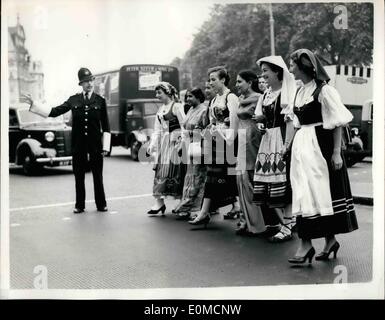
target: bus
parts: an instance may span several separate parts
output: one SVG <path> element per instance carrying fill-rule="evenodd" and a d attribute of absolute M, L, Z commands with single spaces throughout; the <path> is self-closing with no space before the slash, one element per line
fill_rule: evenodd
<path fill-rule="evenodd" d="M 116 70 L 95 74 L 94 91 L 106 99 L 108 113 L 111 133 L 111 146 L 121 146 L 131 149 L 131 158 L 137 161 L 140 147 L 149 140 L 153 131 L 153 127 L 156 113 L 161 105 L 160 101 L 155 97 L 155 87 L 160 81 L 165 81 L 171 83 L 179 92 L 179 73 L 177 68 L 169 65 L 141 64 L 123 65 L 119 70 Z"/>

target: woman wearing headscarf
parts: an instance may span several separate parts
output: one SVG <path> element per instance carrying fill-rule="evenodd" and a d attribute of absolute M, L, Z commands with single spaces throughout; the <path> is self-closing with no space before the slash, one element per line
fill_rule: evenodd
<path fill-rule="evenodd" d="M 164 201 L 165 196 L 181 197 L 183 186 L 183 166 L 178 155 L 178 150 L 181 138 L 181 126 L 183 125 L 185 117 L 183 106 L 179 101 L 177 90 L 169 82 L 161 82 L 155 87 L 156 96 L 163 104 L 159 109 L 155 117 L 154 129 L 149 146 L 147 150 L 148 155 L 155 153 L 156 164 L 154 168 L 155 174 L 153 189 L 153 195 L 155 199 L 155 203 L 147 213 L 153 215 L 161 212 L 163 216 L 166 209 Z"/>
<path fill-rule="evenodd" d="M 177 215 L 180 220 L 189 219 L 191 212 L 199 211 L 201 208 L 204 192 L 204 186 L 206 178 L 206 166 L 199 155 L 199 159 L 192 154 L 188 154 L 187 168 L 187 172 L 184 180 L 183 193 L 182 199 L 173 211 Z M 205 97 L 203 91 L 199 88 L 194 88 L 187 91 L 186 97 L 186 101 L 191 107 L 188 112 L 185 119 L 182 142 L 187 146 L 185 150 L 189 150 L 189 145 L 192 143 L 196 143 L 200 146 L 202 137 L 201 134 L 202 130 L 208 125 L 208 120 L 207 113 L 208 107 L 204 105 Z"/>
<path fill-rule="evenodd" d="M 272 221 L 277 221 L 277 216 L 280 224 L 278 233 L 268 239 L 273 242 L 280 242 L 292 239 L 292 218 L 290 205 L 291 199 L 291 195 L 290 182 L 287 175 L 287 165 L 284 155 L 294 133 L 294 129 L 292 123 L 293 118 L 292 107 L 293 102 L 296 91 L 296 85 L 294 80 L 281 56 L 269 56 L 258 60 L 257 62 L 262 70 L 262 74 L 266 81 L 269 87 L 258 102 L 255 113 L 257 122 L 264 122 L 266 129 L 261 141 L 256 162 L 254 178 L 254 200 L 257 205 L 264 205 L 275 210 L 276 216 L 272 217 L 266 216 L 265 222 L 269 225 L 273 225 Z"/>
<path fill-rule="evenodd" d="M 204 224 L 206 226 L 210 219 L 210 211 L 233 203 L 233 208 L 228 214 L 239 213 L 239 208 L 236 203 L 237 189 L 235 171 L 235 159 L 229 159 L 228 157 L 235 148 L 235 143 L 237 134 L 238 126 L 237 107 L 238 109 L 238 98 L 235 94 L 231 93 L 227 86 L 230 80 L 230 77 L 227 71 L 222 65 L 208 70 L 210 84 L 216 93 L 211 104 L 211 120 L 210 124 L 205 130 L 210 134 L 205 136 L 204 147 L 206 154 L 210 154 L 210 158 L 204 158 L 207 165 L 207 177 L 205 185 L 204 198 L 201 210 L 195 218 L 188 222 L 194 225 Z M 207 148 L 209 140 L 212 144 Z"/>
<path fill-rule="evenodd" d="M 241 214 L 238 228 L 236 230 L 236 235 L 248 235 L 261 233 L 266 230 L 262 213 L 261 208 L 253 203 L 253 178 L 256 159 L 260 143 L 262 136 L 260 132 L 257 128 L 256 124 L 252 117 L 255 111 L 256 103 L 260 97 L 261 93 L 258 87 L 258 77 L 256 73 L 251 70 L 243 70 L 238 73 L 236 81 L 236 89 L 238 90 L 240 103 L 237 111 L 237 115 L 239 119 L 238 142 L 237 163 L 237 184 L 239 195 L 239 201 L 242 213 Z M 255 102 L 246 102 L 250 100 Z"/>
<path fill-rule="evenodd" d="M 330 79 L 317 56 L 307 49 L 300 49 L 291 54 L 290 69 L 296 79 L 302 80 L 304 85 L 298 89 L 294 102 L 295 124 L 300 129 L 296 132 L 292 145 L 292 155 L 290 175 L 293 193 L 292 209 L 297 218 L 298 235 L 301 241 L 295 256 L 288 261 L 292 263 L 303 263 L 307 260 L 312 261 L 315 252 L 311 239 L 325 237 L 325 244 L 322 252 L 315 257 L 316 260 L 327 260 L 332 252 L 335 258 L 340 245 L 335 238 L 335 234 L 350 232 L 358 228 L 346 166 L 341 150 L 342 139 L 341 134 L 341 128 L 352 120 L 353 116 L 342 103 L 338 92 L 327 83 Z"/>

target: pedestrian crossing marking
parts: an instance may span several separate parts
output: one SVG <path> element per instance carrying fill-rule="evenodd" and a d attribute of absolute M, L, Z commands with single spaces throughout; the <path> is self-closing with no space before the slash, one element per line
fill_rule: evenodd
<path fill-rule="evenodd" d="M 74 202 L 63 202 L 65 203 L 60 203 L 43 205 L 31 206 L 15 208 L 10 208 L 9 211 L 11 212 L 15 212 L 27 210 L 33 210 L 37 209 L 48 208 L 64 206 L 74 205 L 76 203 Z M 108 201 L 112 201 L 128 199 L 132 199 L 152 196 L 152 194 L 142 194 L 140 195 L 132 195 L 116 197 L 107 198 L 106 200 Z M 96 201 L 93 199 L 89 200 L 87 200 L 86 203 L 93 203 Z"/>

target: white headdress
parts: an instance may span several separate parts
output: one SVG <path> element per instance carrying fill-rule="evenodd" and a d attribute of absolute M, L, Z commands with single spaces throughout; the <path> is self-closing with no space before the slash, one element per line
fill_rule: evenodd
<path fill-rule="evenodd" d="M 261 58 L 256 62 L 260 67 L 263 62 L 267 62 L 275 65 L 283 69 L 283 76 L 281 92 L 281 105 L 282 109 L 281 113 L 284 114 L 291 115 L 293 111 L 293 106 L 296 92 L 297 88 L 295 80 L 293 74 L 290 73 L 282 57 L 280 56 L 269 56 Z"/>

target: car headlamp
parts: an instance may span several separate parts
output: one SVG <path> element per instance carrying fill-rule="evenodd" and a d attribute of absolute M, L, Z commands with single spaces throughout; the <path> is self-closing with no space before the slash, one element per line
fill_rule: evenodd
<path fill-rule="evenodd" d="M 45 135 L 45 139 L 47 142 L 51 142 L 55 139 L 55 135 L 54 133 L 50 131 L 51 132 L 46 132 Z"/>

